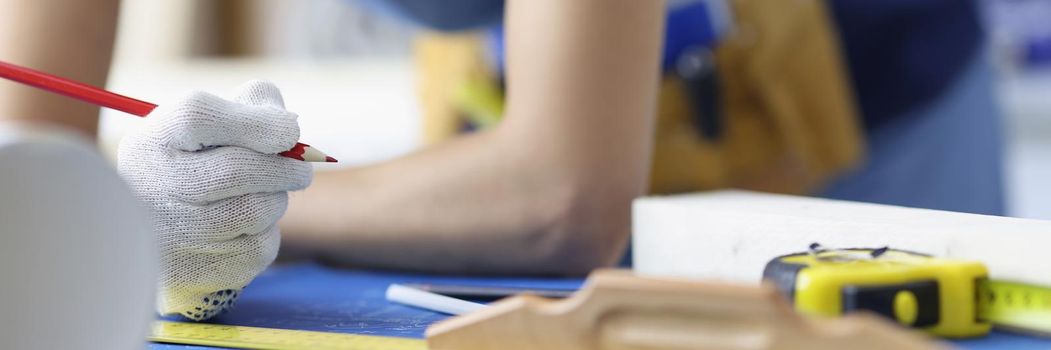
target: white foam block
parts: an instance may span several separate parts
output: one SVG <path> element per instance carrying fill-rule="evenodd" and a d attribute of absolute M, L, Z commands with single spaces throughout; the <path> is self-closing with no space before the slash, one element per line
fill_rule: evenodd
<path fill-rule="evenodd" d="M 765 194 L 742 191 L 718 191 L 696 194 L 640 198 L 633 203 L 633 230 L 634 268 L 641 273 L 654 275 L 714 279 L 758 283 L 766 262 L 777 256 L 806 250 L 810 243 L 817 242 L 830 247 L 876 247 L 887 246 L 941 256 L 983 261 L 989 267 L 991 278 L 1047 285 L 1051 285 L 1051 222 L 791 196 Z"/>

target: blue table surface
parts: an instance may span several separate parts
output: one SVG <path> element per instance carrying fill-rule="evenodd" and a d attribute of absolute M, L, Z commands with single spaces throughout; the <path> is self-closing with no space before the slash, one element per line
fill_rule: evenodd
<path fill-rule="evenodd" d="M 307 263 L 274 266 L 266 271 L 247 287 L 234 309 L 208 322 L 213 323 L 247 326 L 422 338 L 425 329 L 431 324 L 449 316 L 388 302 L 383 295 L 390 283 L 424 283 L 537 288 L 578 288 L 583 281 L 579 279 L 494 278 L 443 276 L 340 269 Z M 966 349 L 1051 349 L 1051 339 L 997 332 L 982 338 L 951 342 L 956 346 Z M 150 349 L 207 349 L 207 347 L 150 343 Z"/>

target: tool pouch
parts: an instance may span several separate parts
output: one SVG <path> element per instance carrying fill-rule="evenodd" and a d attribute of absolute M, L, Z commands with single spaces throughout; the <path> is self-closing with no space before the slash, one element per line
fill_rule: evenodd
<path fill-rule="evenodd" d="M 831 20 L 822 0 L 731 0 L 735 24 L 730 34 L 723 38 L 710 56 L 714 64 L 714 79 L 684 80 L 681 74 L 666 74 L 661 85 L 650 185 L 652 193 L 673 193 L 732 187 L 771 192 L 800 194 L 809 193 L 856 164 L 862 155 L 862 136 L 859 119 L 845 64 Z M 415 52 L 424 117 L 423 140 L 429 144 L 443 140 L 473 127 L 484 126 L 501 104 L 491 102 L 499 94 L 500 82 L 486 58 L 484 36 L 478 33 L 454 34 L 424 33 L 416 41 Z"/>
<path fill-rule="evenodd" d="M 863 152 L 860 122 L 839 44 L 822 0 L 732 0 L 735 28 L 714 50 L 719 108 L 699 108 L 690 101 L 697 101 L 691 82 L 669 73 L 662 81 L 650 188 L 653 193 L 671 193 L 730 187 L 773 192 L 802 194 L 810 192 L 858 162 Z M 702 130 L 706 125 L 723 130 Z M 698 123 L 697 119 L 718 121 Z"/>

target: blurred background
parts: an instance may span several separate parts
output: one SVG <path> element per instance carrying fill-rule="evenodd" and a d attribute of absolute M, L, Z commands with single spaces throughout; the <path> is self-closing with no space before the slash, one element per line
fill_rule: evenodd
<path fill-rule="evenodd" d="M 296 2 L 276 0 L 170 0 L 123 1 L 116 56 L 108 87 L 117 92 L 159 103 L 172 99 L 191 89 L 203 89 L 223 96 L 243 81 L 256 78 L 270 79 L 282 88 L 288 109 L 299 113 L 304 139 L 342 160 L 338 166 L 367 164 L 405 154 L 424 144 L 418 72 L 412 53 L 420 48 L 417 40 L 424 30 L 400 20 L 369 10 L 368 2 L 348 0 L 304 0 Z M 1051 0 L 983 0 L 982 7 L 990 52 L 995 61 L 997 98 L 1006 120 L 1006 175 L 1008 215 L 1051 220 L 1051 29 Z M 142 122 L 109 110 L 104 112 L 99 142 L 112 154 L 120 138 Z"/>
<path fill-rule="evenodd" d="M 411 50 L 414 31 L 409 24 L 363 10 L 358 2 L 343 0 L 313 0 L 307 1 L 251 0 L 191 1 L 174 0 L 148 1 L 122 1 L 116 51 L 108 85 L 113 91 L 156 103 L 177 98 L 193 89 L 201 89 L 226 97 L 240 84 L 251 79 L 273 80 L 282 90 L 287 108 L 299 114 L 303 138 L 341 160 L 338 166 L 362 164 L 390 158 L 410 151 L 419 145 L 420 114 L 415 90 Z M 100 142 L 112 156 L 121 137 L 142 123 L 119 112 L 104 110 L 100 130 Z"/>

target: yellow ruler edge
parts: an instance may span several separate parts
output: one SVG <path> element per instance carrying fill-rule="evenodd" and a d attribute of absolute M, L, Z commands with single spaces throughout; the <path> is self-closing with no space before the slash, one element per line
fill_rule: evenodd
<path fill-rule="evenodd" d="M 1010 331 L 1046 336 L 1051 336 L 1051 288 L 1022 283 L 994 280 L 988 280 L 980 288 L 979 305 L 980 315 L 993 323 L 995 327 Z"/>
<path fill-rule="evenodd" d="M 196 323 L 163 321 L 154 321 L 149 340 L 154 342 L 192 345 L 277 350 L 310 349 L 326 350 L 331 349 L 354 350 L 426 350 L 426 342 L 419 339 L 324 332 L 280 329 Z"/>

